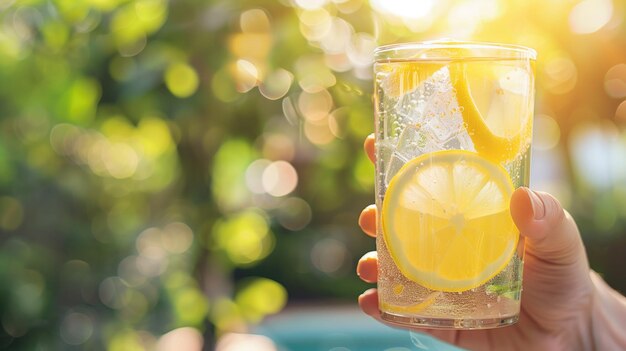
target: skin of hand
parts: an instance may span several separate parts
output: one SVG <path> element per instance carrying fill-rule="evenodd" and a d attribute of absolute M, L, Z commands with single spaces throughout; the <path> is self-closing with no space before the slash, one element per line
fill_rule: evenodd
<path fill-rule="evenodd" d="M 523 276 L 523 289 L 519 322 L 512 326 L 502 328 L 482 330 L 457 330 L 415 329 L 432 335 L 442 340 L 470 350 L 617 350 L 626 348 L 626 332 L 621 330 L 626 324 L 626 299 L 608 287 L 596 273 L 591 273 L 581 237 L 575 222 L 554 197 L 546 193 L 536 192 L 526 188 L 519 188 L 512 195 L 510 207 L 513 219 L 525 241 L 525 252 Z M 377 282 L 377 252 L 369 252 L 362 257 L 357 266 L 357 273 L 362 280 L 372 283 Z M 376 289 L 369 289 L 359 296 L 359 305 L 365 313 L 381 321 Z M 370 205 L 363 210 L 359 219 L 359 225 L 368 236 L 376 237 L 376 206 Z M 374 161 L 374 137 L 370 135 L 365 141 L 364 148 L 370 160 Z"/>

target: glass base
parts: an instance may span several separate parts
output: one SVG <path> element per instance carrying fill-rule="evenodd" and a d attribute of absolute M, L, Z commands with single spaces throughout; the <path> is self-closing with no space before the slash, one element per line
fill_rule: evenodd
<path fill-rule="evenodd" d="M 515 324 L 519 319 L 519 315 L 507 316 L 505 317 L 480 319 L 476 318 L 437 318 L 427 317 L 405 316 L 393 314 L 381 311 L 381 316 L 383 320 L 391 324 L 402 327 L 418 327 L 438 329 L 460 329 L 464 330 L 479 329 L 489 329 L 503 327 Z"/>

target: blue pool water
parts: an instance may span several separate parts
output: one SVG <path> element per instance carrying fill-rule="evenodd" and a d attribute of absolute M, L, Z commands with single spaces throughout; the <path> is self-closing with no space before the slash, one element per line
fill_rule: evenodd
<path fill-rule="evenodd" d="M 454 351 L 463 350 L 440 341 L 425 334 L 396 329 L 381 324 L 354 307 L 307 307 L 305 308 L 292 308 L 267 320 L 254 331 L 253 333 L 265 335 L 274 341 L 280 351 L 417 351 L 421 350 Z"/>

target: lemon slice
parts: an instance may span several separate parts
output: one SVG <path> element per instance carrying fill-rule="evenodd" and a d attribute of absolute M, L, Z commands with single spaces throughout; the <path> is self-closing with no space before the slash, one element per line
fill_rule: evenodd
<path fill-rule="evenodd" d="M 391 256 L 399 269 L 406 277 L 429 289 L 448 292 L 460 292 L 480 286 L 504 269 L 516 250 L 519 234 L 512 220 L 509 209 L 509 201 L 514 187 L 506 171 L 500 166 L 473 152 L 460 150 L 445 150 L 422 155 L 406 163 L 392 179 L 386 192 L 382 210 L 383 235 Z"/>
<path fill-rule="evenodd" d="M 458 62 L 451 65 L 450 72 L 463 118 L 470 136 L 478 153 L 491 160 L 498 163 L 508 162 L 514 159 L 526 150 L 530 144 L 532 131 L 533 96 L 529 95 L 531 91 L 532 77 L 529 70 L 503 63 L 499 64 L 492 61 Z"/>

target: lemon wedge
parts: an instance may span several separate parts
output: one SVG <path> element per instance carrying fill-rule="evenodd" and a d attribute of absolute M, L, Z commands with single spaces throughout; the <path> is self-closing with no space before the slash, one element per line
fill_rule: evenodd
<path fill-rule="evenodd" d="M 396 265 L 405 276 L 425 287 L 436 291 L 455 292 L 465 291 L 482 285 L 504 269 L 513 256 L 519 239 L 519 234 L 512 220 L 509 209 L 509 201 L 514 187 L 507 173 L 501 166 L 474 152 L 459 150 L 447 150 L 424 154 L 406 163 L 392 179 L 386 192 L 381 213 L 384 240 Z"/>
<path fill-rule="evenodd" d="M 513 160 L 520 155 L 529 147 L 532 136 L 532 118 L 533 108 L 532 83 L 531 66 L 527 69 L 502 63 L 498 64 L 491 61 L 482 61 L 466 62 L 461 61 L 451 64 L 450 73 L 461 111 L 468 132 L 478 153 L 490 160 L 499 163 L 505 163 Z"/>

